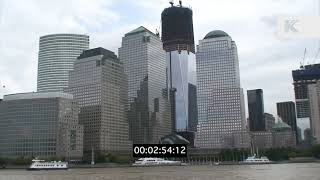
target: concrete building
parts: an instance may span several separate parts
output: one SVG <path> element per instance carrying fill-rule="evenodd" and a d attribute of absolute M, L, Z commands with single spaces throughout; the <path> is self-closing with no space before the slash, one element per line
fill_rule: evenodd
<path fill-rule="evenodd" d="M 288 124 L 280 121 L 276 123 L 275 123 L 271 129 L 267 131 L 256 131 L 250 132 L 252 146 L 255 151 L 263 149 L 278 148 L 286 148 L 290 147 L 295 148 L 296 146 L 296 140 L 295 133 Z"/>
<path fill-rule="evenodd" d="M 198 113 L 198 124 L 196 140 L 197 147 L 204 148 L 215 148 L 219 149 L 229 147 L 226 138 L 231 137 L 233 133 L 242 132 L 246 130 L 245 121 L 245 112 L 243 91 L 240 85 L 240 78 L 238 57 L 236 44 L 227 33 L 218 30 L 208 33 L 203 40 L 200 40 L 197 50 L 196 58 L 197 72 L 197 91 Z"/>
<path fill-rule="evenodd" d="M 101 47 L 84 51 L 77 59 L 74 65 L 74 70 L 70 71 L 69 80 L 69 84 L 65 91 L 73 95 L 75 100 L 79 103 L 80 109 L 79 119 L 81 124 L 84 125 L 84 152 L 90 152 L 92 148 L 96 151 L 101 152 L 116 152 L 116 153 L 128 151 L 130 148 L 129 135 L 128 133 L 129 129 L 126 116 L 127 94 L 126 77 L 125 77 L 123 65 L 114 53 Z"/>
<path fill-rule="evenodd" d="M 188 124 L 188 130 L 194 132 L 196 132 L 197 131 L 198 117 L 197 97 L 197 91 L 196 86 L 190 83 L 189 82 L 188 88 L 189 86 L 188 97 L 188 102 L 189 104 L 188 109 L 189 107 L 188 115 L 189 119 Z"/>
<path fill-rule="evenodd" d="M 320 144 L 320 102 L 320 81 L 317 81 L 317 83 L 308 85 L 308 94 L 310 105 L 310 127 L 314 141 L 312 141 L 313 143 Z"/>
<path fill-rule="evenodd" d="M 253 147 L 256 151 L 257 148 L 261 150 L 262 149 L 268 149 L 273 148 L 273 135 L 271 131 L 253 131 L 255 132 L 250 132 L 251 136 L 251 140 L 253 145 Z"/>
<path fill-rule="evenodd" d="M 303 140 L 302 137 L 302 132 L 301 128 L 297 127 L 297 135 L 299 137 L 297 137 L 299 145 Z"/>
<path fill-rule="evenodd" d="M 314 139 L 313 134 L 311 128 L 308 128 L 304 130 L 304 145 L 307 147 L 313 146 L 311 145 L 314 143 Z"/>
<path fill-rule="evenodd" d="M 188 62 L 195 58 L 194 54 L 195 52 L 194 40 L 193 23 L 193 14 L 192 9 L 182 6 L 181 0 L 179 6 L 174 6 L 172 2 L 171 7 L 164 9 L 161 15 L 162 29 L 162 34 L 163 48 L 166 52 L 167 68 L 167 84 L 169 91 L 171 106 L 172 121 L 173 123 L 174 131 L 179 132 L 184 131 L 188 131 L 188 104 Z M 182 133 L 181 135 L 186 133 Z"/>
<path fill-rule="evenodd" d="M 296 146 L 296 134 L 289 125 L 283 122 L 279 121 L 273 126 L 272 130 L 272 134 L 273 148 L 286 148 L 290 147 L 295 148 Z"/>
<path fill-rule="evenodd" d="M 126 34 L 122 39 L 122 45 L 119 49 L 119 58 L 124 64 L 124 71 L 128 78 L 128 114 L 128 118 L 130 126 L 130 139 L 135 143 L 158 143 L 162 137 L 171 133 L 172 127 L 170 112 L 170 104 L 168 95 L 168 91 L 166 83 L 166 59 L 165 52 L 162 48 L 162 43 L 159 37 L 147 29 L 142 26 Z"/>
<path fill-rule="evenodd" d="M 63 88 L 68 87 L 68 79 L 69 71 L 73 69 L 73 65 L 77 57 L 81 54 L 83 50 L 87 50 L 89 47 L 89 36 L 85 35 L 73 34 L 53 34 L 40 37 L 39 49 L 38 60 L 38 66 L 37 89 L 38 92 L 63 92 Z"/>
<path fill-rule="evenodd" d="M 249 119 L 249 123 L 248 121 L 250 131 L 263 131 L 267 128 L 265 128 L 264 110 L 263 91 L 262 89 L 261 89 L 257 89 L 253 90 L 249 90 L 247 91 L 248 105 Z"/>
<path fill-rule="evenodd" d="M 289 102 L 281 102 L 277 103 L 277 114 L 282 120 L 284 122 L 290 126 L 295 133 L 296 135 L 294 136 L 298 137 L 297 132 L 296 112 L 295 107 L 295 103 L 291 101 Z M 298 142 L 298 138 L 296 141 Z"/>
<path fill-rule="evenodd" d="M 29 93 L 5 95 L 3 100 L 0 104 L 0 157 L 19 157 L 24 156 L 33 157 L 37 156 L 42 157 L 64 157 L 68 159 L 81 159 L 83 154 L 83 126 L 79 125 L 78 118 L 79 109 L 72 95 L 63 93 L 50 92 L 52 93 Z"/>
<path fill-rule="evenodd" d="M 266 131 L 270 131 L 274 125 L 275 123 L 275 117 L 271 114 L 268 113 L 264 113 L 264 117 L 265 127 Z"/>

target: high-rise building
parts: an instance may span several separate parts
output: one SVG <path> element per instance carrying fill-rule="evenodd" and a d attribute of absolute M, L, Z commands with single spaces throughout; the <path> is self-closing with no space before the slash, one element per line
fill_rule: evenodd
<path fill-rule="evenodd" d="M 284 122 L 288 124 L 296 134 L 296 137 L 298 137 L 297 132 L 296 112 L 295 107 L 295 103 L 291 101 L 287 102 L 281 102 L 277 103 L 277 114 L 282 120 Z"/>
<path fill-rule="evenodd" d="M 180 5 L 174 6 L 172 2 L 170 7 L 164 9 L 161 15 L 162 27 L 162 34 L 163 48 L 166 52 L 167 68 L 167 80 L 169 91 L 171 105 L 171 111 L 172 117 L 173 127 L 176 132 L 189 130 L 188 129 L 188 62 L 196 57 L 194 56 L 195 50 L 194 42 L 193 23 L 193 13 L 191 9 L 183 6 L 180 0 Z"/>
<path fill-rule="evenodd" d="M 51 92 L 47 93 L 27 93 L 7 95 L 4 96 L 4 100 L 0 104 L 0 157 L 38 157 L 64 157 L 68 159 L 74 159 L 81 160 L 83 152 L 83 126 L 79 125 L 78 118 L 79 109 L 77 103 L 73 100 L 73 96 L 69 94 L 57 92 Z"/>
<path fill-rule="evenodd" d="M 142 26 L 129 32 L 122 38 L 122 46 L 119 50 L 119 58 L 124 64 L 124 70 L 128 80 L 128 117 L 130 128 L 130 139 L 135 143 L 158 143 L 163 136 L 170 134 L 172 129 L 171 125 L 170 108 L 170 104 L 168 96 L 168 92 L 166 82 L 166 65 L 165 52 L 162 48 L 162 43 L 158 35 L 157 35 Z"/>
<path fill-rule="evenodd" d="M 317 83 L 308 85 L 308 94 L 310 105 L 310 127 L 313 138 L 315 138 L 313 142 L 314 143 L 320 144 L 320 102 L 320 81 L 317 81 Z"/>
<path fill-rule="evenodd" d="M 263 91 L 262 89 L 261 89 L 257 89 L 253 90 L 248 90 L 247 93 L 248 102 L 249 122 L 249 127 L 250 131 L 263 131 L 267 128 L 265 128 L 264 110 Z"/>
<path fill-rule="evenodd" d="M 79 119 L 80 124 L 84 125 L 84 151 L 89 152 L 93 149 L 99 153 L 102 152 L 124 152 L 129 150 L 130 146 L 128 131 L 129 130 L 126 115 L 127 96 L 126 79 L 124 72 L 123 64 L 113 52 L 99 47 L 97 48 L 84 51 L 77 59 L 74 65 L 74 70 L 70 71 L 69 80 L 69 84 L 65 91 L 73 95 L 75 100 L 79 103 L 80 109 Z"/>
<path fill-rule="evenodd" d="M 265 130 L 268 131 L 270 131 L 275 124 L 275 117 L 273 115 L 268 113 L 264 113 Z"/>
<path fill-rule="evenodd" d="M 189 107 L 188 115 L 189 119 L 188 124 L 188 130 L 194 132 L 196 132 L 197 131 L 198 117 L 197 97 L 197 93 L 196 86 L 190 83 L 189 82 L 188 89 L 189 87 L 188 94 L 188 98 L 189 104 L 188 109 Z"/>
<path fill-rule="evenodd" d="M 228 144 L 228 138 L 231 134 L 241 132 L 245 133 L 245 112 L 243 91 L 240 85 L 240 79 L 239 64 L 236 44 L 228 34 L 222 31 L 218 30 L 207 34 L 203 40 L 200 40 L 197 50 L 196 56 L 197 74 L 197 90 L 198 112 L 198 124 L 196 140 L 198 148 L 217 148 L 236 147 Z M 243 140 L 242 144 L 247 144 Z M 233 142 L 232 138 L 229 142 Z"/>
<path fill-rule="evenodd" d="M 79 55 L 85 50 L 89 49 L 89 36 L 85 35 L 73 34 L 53 34 L 40 37 L 39 49 L 38 60 L 38 69 L 37 88 L 38 92 L 63 92 L 63 88 L 68 87 L 68 79 L 69 71 L 73 69 L 73 65 Z"/>
<path fill-rule="evenodd" d="M 297 110 L 297 117 L 300 118 L 309 118 L 310 116 L 310 110 L 308 94 L 308 85 L 311 84 L 315 84 L 317 80 L 320 80 L 320 64 L 314 64 L 310 65 L 302 66 L 300 69 L 292 71 L 294 89 L 295 93 L 296 104 Z"/>

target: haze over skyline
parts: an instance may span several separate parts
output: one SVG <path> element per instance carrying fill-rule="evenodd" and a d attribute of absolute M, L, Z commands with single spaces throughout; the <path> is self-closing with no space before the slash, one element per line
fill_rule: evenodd
<path fill-rule="evenodd" d="M 128 0 L 119 2 L 114 0 L 72 0 L 66 1 L 58 0 L 54 1 L 18 0 L 0 0 L 0 85 L 0 97 L 7 94 L 36 91 L 38 49 L 39 37 L 47 34 L 64 33 L 75 33 L 86 34 L 90 36 L 90 48 L 103 47 L 117 53 L 121 43 L 121 39 L 124 34 L 142 25 L 154 32 L 161 27 L 160 17 L 163 9 L 169 6 L 168 0 Z M 280 39 L 275 35 L 277 17 L 281 15 L 296 16 L 313 16 L 318 14 L 318 5 L 316 0 L 299 1 L 295 0 L 263 0 L 259 1 L 249 0 L 234 1 L 230 0 L 221 1 L 215 0 L 184 0 L 183 5 L 193 7 L 195 40 L 196 45 L 210 31 L 219 29 L 228 33 L 237 44 L 239 57 L 241 84 L 245 91 L 249 89 L 263 89 L 264 93 L 265 112 L 269 112 L 276 115 L 276 102 L 285 101 L 294 101 L 294 96 L 291 73 L 292 69 L 298 69 L 303 56 L 304 48 L 308 49 L 305 63 L 320 63 L 319 59 L 314 59 L 319 46 L 318 39 L 300 39 L 288 40 Z M 195 62 L 189 72 L 194 75 Z M 3 84 L 7 87 L 2 88 Z"/>

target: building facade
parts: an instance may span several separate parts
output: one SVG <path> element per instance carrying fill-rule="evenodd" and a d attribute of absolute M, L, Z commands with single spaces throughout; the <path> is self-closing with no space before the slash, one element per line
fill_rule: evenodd
<path fill-rule="evenodd" d="M 128 117 L 130 128 L 130 139 L 135 143 L 158 143 L 162 137 L 171 133 L 172 127 L 170 112 L 170 104 L 168 95 L 168 91 L 166 83 L 166 65 L 165 52 L 162 48 L 162 43 L 159 37 L 147 29 L 142 26 L 126 34 L 122 39 L 122 45 L 119 49 L 119 58 L 124 64 L 124 71 L 128 78 Z"/>
<path fill-rule="evenodd" d="M 313 138 L 312 139 L 312 143 L 320 144 L 320 81 L 317 81 L 317 83 L 308 85 L 308 94 L 310 105 L 310 128 L 312 133 L 311 133 Z"/>
<path fill-rule="evenodd" d="M 318 79 L 319 81 L 320 77 L 320 64 L 310 64 L 312 65 L 302 66 L 300 69 L 292 71 L 294 89 L 295 93 L 296 104 L 297 112 L 297 117 L 300 118 L 309 118 L 310 116 L 310 105 L 308 95 L 308 85 L 311 84 L 315 84 Z"/>
<path fill-rule="evenodd" d="M 180 5 L 176 6 L 172 3 L 171 7 L 164 9 L 161 15 L 162 29 L 162 34 L 163 48 L 166 52 L 167 70 L 167 81 L 169 92 L 170 101 L 172 105 L 171 107 L 171 111 L 173 126 L 174 131 L 179 132 L 188 130 L 188 104 L 188 65 L 189 61 L 194 60 L 195 56 L 194 57 L 195 49 L 194 43 L 193 22 L 193 13 L 191 9 L 186 7 L 183 7 L 180 0 Z"/>
<path fill-rule="evenodd" d="M 197 146 L 201 148 L 224 148 L 228 147 L 226 138 L 231 137 L 234 133 L 246 131 L 245 122 L 245 112 L 243 91 L 240 85 L 240 78 L 238 57 L 236 44 L 227 33 L 218 30 L 208 33 L 203 40 L 200 40 L 196 56 L 197 74 L 197 91 L 198 113 L 198 124 L 196 140 Z"/>
<path fill-rule="evenodd" d="M 275 117 L 271 114 L 267 113 L 264 113 L 264 115 L 265 127 L 266 131 L 270 131 L 275 124 Z"/>
<path fill-rule="evenodd" d="M 260 149 L 268 149 L 273 148 L 273 135 L 271 131 L 252 131 L 254 132 L 250 132 L 252 145 L 253 149 L 255 149 L 255 151 Z"/>
<path fill-rule="evenodd" d="M 271 132 L 272 132 L 273 149 L 274 148 L 286 148 L 290 147 L 295 148 L 296 146 L 296 134 L 289 125 L 283 122 L 279 121 L 273 127 Z"/>
<path fill-rule="evenodd" d="M 304 143 L 306 147 L 308 147 L 312 146 L 313 143 L 314 145 L 314 139 L 313 135 L 314 136 L 312 131 L 311 128 L 308 128 L 304 130 Z"/>
<path fill-rule="evenodd" d="M 26 93 L 22 94 L 5 95 L 3 100 L 0 104 L 0 157 L 19 157 L 23 156 L 30 157 L 64 157 L 68 159 L 81 159 L 83 154 L 83 126 L 79 125 L 78 118 L 79 109 L 76 103 L 73 99 L 72 95 L 63 93 Z"/>
<path fill-rule="evenodd" d="M 248 90 L 247 93 L 248 102 L 249 122 L 249 127 L 250 131 L 263 131 L 267 128 L 265 127 L 264 110 L 263 91 L 262 89 L 256 89 L 254 90 Z"/>
<path fill-rule="evenodd" d="M 296 137 L 298 137 L 297 132 L 297 126 L 295 104 L 295 103 L 291 101 L 289 102 L 281 102 L 277 103 L 277 114 L 282 120 L 284 122 L 289 125 L 296 134 Z M 298 143 L 298 138 L 297 141 Z"/>
<path fill-rule="evenodd" d="M 68 87 L 68 79 L 69 71 L 73 69 L 73 65 L 79 55 L 85 50 L 89 49 L 89 36 L 85 35 L 73 34 L 53 34 L 40 37 L 39 47 L 38 62 L 37 92 L 63 92 L 63 88 Z"/>
<path fill-rule="evenodd" d="M 127 104 L 127 88 L 123 65 L 114 53 L 108 50 L 101 48 L 96 48 L 94 49 L 86 50 L 78 57 L 74 65 L 74 70 L 70 71 L 69 80 L 69 84 L 65 91 L 73 95 L 75 100 L 79 103 L 80 109 L 79 119 L 80 124 L 84 125 L 84 151 L 89 153 L 92 149 L 99 152 L 115 152 L 126 151 L 130 149 L 130 146 L 128 130 L 129 130 L 126 116 Z"/>
<path fill-rule="evenodd" d="M 196 132 L 197 131 L 198 117 L 197 97 L 197 91 L 196 86 L 190 83 L 189 82 L 188 89 L 189 87 L 188 94 L 188 104 L 189 102 L 188 110 L 189 108 L 188 115 L 189 118 L 188 123 L 188 130 L 194 132 Z"/>

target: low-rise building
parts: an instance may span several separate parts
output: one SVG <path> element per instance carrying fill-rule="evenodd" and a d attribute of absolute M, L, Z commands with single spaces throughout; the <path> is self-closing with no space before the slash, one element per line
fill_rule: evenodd
<path fill-rule="evenodd" d="M 271 130 L 275 123 L 275 118 L 272 114 L 266 113 L 264 113 L 264 119 L 266 131 L 270 131 Z"/>
<path fill-rule="evenodd" d="M 272 134 L 273 148 L 283 148 L 292 147 L 296 147 L 296 137 L 295 133 L 289 125 L 285 123 L 280 121 L 273 126 L 272 130 Z"/>
<path fill-rule="evenodd" d="M 53 92 L 48 93 L 28 93 L 5 95 L 3 100 L 0 104 L 0 156 L 5 157 L 18 157 L 22 156 L 35 157 L 64 157 L 68 159 L 81 159 L 83 152 L 83 126 L 79 125 L 78 118 L 79 109 L 71 94 Z"/>
<path fill-rule="evenodd" d="M 257 131 L 255 132 L 251 132 L 252 144 L 253 144 L 255 148 L 264 149 L 268 149 L 273 147 L 273 141 L 272 137 L 273 137 L 271 132 L 269 131 Z"/>

